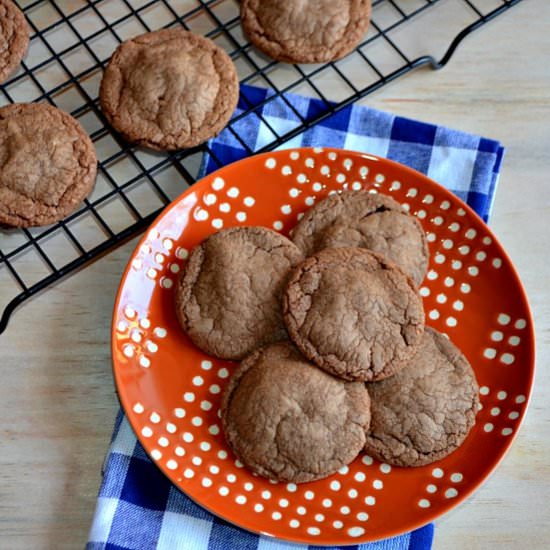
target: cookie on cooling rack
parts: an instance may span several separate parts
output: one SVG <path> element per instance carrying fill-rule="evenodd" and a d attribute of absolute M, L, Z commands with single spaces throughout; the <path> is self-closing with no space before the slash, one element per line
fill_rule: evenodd
<path fill-rule="evenodd" d="M 283 342 L 258 350 L 244 360 L 232 377 L 224 394 L 221 409 L 221 418 L 226 439 L 238 458 L 253 471 L 272 480 L 298 483 L 312 481 L 326 477 L 353 461 L 362 449 L 369 423 L 369 396 L 364 384 L 340 380 L 309 364 L 290 342 Z"/>
<path fill-rule="evenodd" d="M 304 258 L 301 252 L 290 240 L 277 232 L 261 227 L 238 227 L 221 231 L 211 236 L 193 250 L 176 290 L 176 310 L 181 326 L 196 345 L 207 353 L 223 359 L 239 360 L 261 346 L 287 338 L 280 305 L 282 292 L 290 270 Z"/>
<path fill-rule="evenodd" d="M 371 0 L 319 0 L 315 2 L 304 2 L 300 0 L 241 0 L 241 19 L 244 32 L 255 46 L 268 56 L 277 60 L 293 63 L 321 63 L 338 59 L 350 53 L 359 43 L 366 33 L 370 21 L 371 7 Z"/>
<path fill-rule="evenodd" d="M 78 122 L 68 114 L 48 104 L 14 104 L 0 108 L 0 223 L 10 226 L 24 227 L 46 225 L 60 220 L 76 209 L 93 188 L 97 167 L 96 153 L 92 141 Z"/>
<path fill-rule="evenodd" d="M 102 109 L 110 124 L 129 141 L 156 150 L 175 150 L 196 146 L 217 135 L 226 125 L 236 107 L 239 93 L 238 79 L 235 67 L 228 55 L 210 39 L 179 29 L 164 29 L 138 36 L 121 44 L 114 53 L 105 71 L 100 88 L 100 100 Z"/>
<path fill-rule="evenodd" d="M 464 356 L 448 338 L 433 329 L 426 327 L 419 349 L 405 368 L 389 379 L 367 385 L 371 398 L 371 427 L 367 434 L 366 451 L 381 461 L 400 466 L 422 466 L 443 458 L 460 446 L 474 425 L 479 404 L 478 387 L 474 372 Z"/>
<path fill-rule="evenodd" d="M 318 203 L 308 211 L 292 231 L 292 240 L 308 256 L 324 248 L 343 247 L 356 247 L 365 248 L 381 254 L 401 267 L 414 281 L 417 287 L 425 277 L 428 267 L 429 253 L 425 233 L 419 221 L 413 216 L 406 213 L 398 202 L 386 195 L 364 191 L 346 191 L 340 194 L 333 194 Z"/>
<path fill-rule="evenodd" d="M 29 43 L 29 27 L 23 14 L 19 8 L 10 0 L 0 0 L 0 84 L 3 82 L 16 70 L 27 51 Z"/>
<path fill-rule="evenodd" d="M 399 371 L 416 351 L 424 330 L 424 313 L 421 299 L 412 280 L 397 266 L 380 255 L 358 248 L 328 248 L 308 258 L 293 271 L 283 297 L 284 318 L 290 337 L 305 356 L 327 372 L 348 380 L 370 381 L 383 379 Z"/>

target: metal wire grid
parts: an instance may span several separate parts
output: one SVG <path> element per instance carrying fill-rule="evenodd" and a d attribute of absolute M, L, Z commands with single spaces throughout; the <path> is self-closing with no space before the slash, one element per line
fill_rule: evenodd
<path fill-rule="evenodd" d="M 444 67 L 465 36 L 522 0 L 374 0 L 370 30 L 356 51 L 341 61 L 318 65 L 290 65 L 278 63 L 258 53 L 243 36 L 239 22 L 239 3 L 234 0 L 172 0 L 150 1 L 129 0 L 51 1 L 19 2 L 32 29 L 29 52 L 19 72 L 0 88 L 0 105 L 26 101 L 47 101 L 71 113 L 91 135 L 98 153 L 99 163 L 97 184 L 81 209 L 51 227 L 0 231 L 0 289 L 5 299 L 0 325 L 0 334 L 4 331 L 14 309 L 29 297 L 143 230 L 169 202 L 195 181 L 204 155 L 222 165 L 208 145 L 169 154 L 157 154 L 129 146 L 109 127 L 99 108 L 98 92 L 103 68 L 118 43 L 143 32 L 178 25 L 211 38 L 229 52 L 235 63 L 242 83 L 272 89 L 272 94 L 258 104 L 240 94 L 247 110 L 232 120 L 229 130 L 248 154 L 276 148 L 314 124 L 419 66 Z M 296 114 L 296 123 L 280 136 L 261 113 L 262 106 L 279 98 Z M 260 144 L 252 143 L 249 136 L 239 133 L 238 121 L 252 115 L 271 133 L 272 139 Z M 287 92 L 300 93 L 318 98 L 324 107 L 311 118 L 300 114 L 285 96 Z M 449 45 L 449 36 L 436 36 L 442 18 L 449 17 L 450 9 L 461 13 L 457 34 Z M 446 53 L 438 60 L 430 55 L 437 47 Z M 430 37 L 427 44 L 418 37 Z"/>

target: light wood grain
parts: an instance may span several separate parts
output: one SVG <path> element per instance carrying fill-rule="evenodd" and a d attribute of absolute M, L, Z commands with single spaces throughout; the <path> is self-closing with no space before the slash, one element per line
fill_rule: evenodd
<path fill-rule="evenodd" d="M 498 470 L 472 498 L 437 522 L 435 550 L 545 549 L 550 545 L 550 371 L 550 266 L 548 244 L 550 237 L 550 56 L 550 3 L 544 0 L 527 0 L 467 40 L 444 71 L 418 70 L 369 97 L 364 103 L 399 114 L 434 122 L 499 139 L 508 147 L 491 225 L 517 267 L 529 295 L 535 316 L 538 342 L 538 370 L 532 403 L 517 440 Z M 32 300 L 18 311 L 0 341 L 1 382 L 0 387 L 0 548 L 82 548 L 90 525 L 100 478 L 100 472 L 118 405 L 112 384 L 109 345 L 110 318 L 116 289 L 127 259 L 135 244 L 134 240 Z M 12 290 L 0 286 L 0 299 Z"/>

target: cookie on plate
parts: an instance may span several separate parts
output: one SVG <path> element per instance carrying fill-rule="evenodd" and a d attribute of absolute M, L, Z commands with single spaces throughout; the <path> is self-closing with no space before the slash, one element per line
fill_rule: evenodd
<path fill-rule="evenodd" d="M 100 89 L 100 99 L 102 110 L 112 126 L 130 142 L 157 150 L 175 150 L 196 146 L 215 136 L 225 127 L 237 105 L 239 86 L 236 70 L 229 56 L 210 39 L 179 29 L 163 29 L 138 36 L 121 44 L 114 53 L 104 73 Z"/>
<path fill-rule="evenodd" d="M 307 362 L 290 342 L 282 342 L 258 350 L 244 360 L 232 377 L 224 393 L 221 408 L 221 418 L 226 440 L 238 458 L 253 471 L 272 480 L 298 483 L 311 481 L 327 477 L 355 459 L 362 448 L 369 422 L 369 396 L 364 384 L 356 382 L 345 382 L 326 373 Z"/>
<path fill-rule="evenodd" d="M 29 27 L 23 14 L 19 8 L 10 0 L 0 0 L 0 85 L 16 70 L 27 51 L 29 43 Z"/>
<path fill-rule="evenodd" d="M 14 104 L 0 108 L 0 223 L 10 226 L 24 227 L 46 225 L 60 220 L 76 209 L 93 188 L 97 167 L 97 158 L 92 141 L 78 122 L 68 114 L 48 104 Z"/>
<path fill-rule="evenodd" d="M 293 63 L 315 63 L 328 62 L 345 56 L 357 46 L 366 33 L 370 20 L 371 0 L 318 0 L 314 2 L 304 2 L 300 0 L 241 0 L 241 19 L 244 32 L 255 46 L 268 56 L 277 60 Z"/>
<path fill-rule="evenodd" d="M 425 232 L 416 217 L 408 214 L 397 201 L 386 195 L 364 191 L 346 191 L 326 197 L 310 209 L 292 231 L 292 239 L 307 256 L 325 248 L 340 247 L 355 247 L 366 248 L 383 255 L 400 266 L 405 272 L 411 276 L 417 286 L 421 283 L 427 272 L 429 253 Z"/>
<path fill-rule="evenodd" d="M 379 255 L 361 248 L 328 248 L 308 258 L 293 271 L 283 297 L 284 318 L 290 337 L 305 356 L 327 372 L 348 380 L 370 381 L 383 379 L 393 374 L 403 367 L 416 350 L 424 329 L 424 313 L 421 299 L 411 279 L 397 266 Z"/>
<path fill-rule="evenodd" d="M 291 269 L 303 259 L 301 251 L 289 240 L 277 232 L 261 227 L 238 227 L 221 231 L 211 236 L 193 250 L 176 290 L 176 308 L 179 321 L 185 331 L 196 345 L 207 353 L 223 359 L 240 360 L 260 346 L 282 340 L 287 338 L 281 311 L 281 295 Z"/>
<path fill-rule="evenodd" d="M 460 446 L 474 425 L 479 404 L 478 387 L 474 372 L 465 357 L 445 336 L 427 326 L 419 348 L 408 366 L 389 379 L 367 385 L 371 398 L 371 426 L 367 436 L 366 451 L 381 461 L 400 466 L 419 466 L 428 464 L 443 458 Z"/>

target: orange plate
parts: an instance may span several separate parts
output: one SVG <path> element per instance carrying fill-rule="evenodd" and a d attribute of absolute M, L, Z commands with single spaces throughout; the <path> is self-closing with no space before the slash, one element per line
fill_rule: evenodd
<path fill-rule="evenodd" d="M 124 274 L 115 305 L 112 330 L 112 349 L 115 379 L 120 401 L 143 447 L 168 478 L 187 495 L 213 513 L 245 529 L 301 543 L 343 545 L 376 540 L 406 532 L 427 523 L 459 504 L 486 479 L 511 445 L 527 406 L 534 376 L 534 334 L 530 309 L 519 279 L 507 255 L 482 220 L 453 194 L 414 170 L 375 156 L 331 149 L 297 149 L 256 156 L 228 166 L 196 183 L 162 213 L 139 243 Z M 181 331 L 174 312 L 174 287 L 191 249 L 218 229 L 242 225 L 263 225 L 288 234 L 303 211 L 330 192 L 344 189 L 366 189 L 390 194 L 419 218 L 427 233 L 431 255 L 430 269 L 421 291 L 429 325 L 447 333 L 470 360 L 479 381 L 482 406 L 471 434 L 459 450 L 433 465 L 411 469 L 391 467 L 363 455 L 328 479 L 301 485 L 271 483 L 246 471 L 234 458 L 221 433 L 218 412 L 221 395 L 236 364 L 209 357 L 195 347 Z"/>

